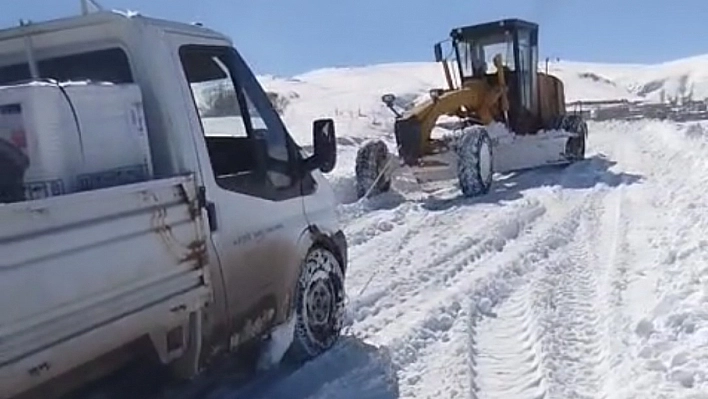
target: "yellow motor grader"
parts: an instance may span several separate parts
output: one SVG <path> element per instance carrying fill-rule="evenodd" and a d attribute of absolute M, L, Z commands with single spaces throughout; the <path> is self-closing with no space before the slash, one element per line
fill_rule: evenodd
<path fill-rule="evenodd" d="M 568 164 L 584 159 L 588 126 L 579 113 L 566 113 L 564 87 L 558 78 L 538 71 L 538 24 L 516 19 L 506 19 L 493 22 L 452 29 L 449 40 L 434 45 L 435 60 L 441 63 L 448 88 L 430 90 L 430 97 L 406 110 L 396 110 L 396 97 L 392 94 L 383 95 L 382 100 L 397 115 L 394 126 L 398 155 L 397 160 L 381 140 L 371 140 L 358 150 L 356 164 L 357 190 L 359 197 L 377 194 L 389 190 L 395 164 L 409 166 L 420 184 L 456 178 L 463 195 L 469 197 L 488 193 L 495 172 L 506 172 L 553 164 Z M 452 119 L 442 137 L 433 137 L 433 132 L 443 124 L 438 121 L 440 117 Z M 450 52 L 455 58 L 443 57 L 443 45 L 450 42 Z"/>

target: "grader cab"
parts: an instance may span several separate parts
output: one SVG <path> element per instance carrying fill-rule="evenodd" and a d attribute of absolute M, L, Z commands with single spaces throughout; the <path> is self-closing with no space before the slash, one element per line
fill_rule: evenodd
<path fill-rule="evenodd" d="M 464 196 L 485 194 L 491 186 L 493 173 L 525 169 L 550 164 L 571 163 L 584 158 L 587 126 L 580 115 L 566 113 L 563 83 L 556 77 L 538 71 L 538 25 L 517 19 L 507 19 L 499 21 L 452 29 L 449 40 L 452 62 L 444 54 L 442 43 L 434 45 L 435 58 L 442 66 L 447 88 L 431 88 L 428 99 L 404 111 L 396 110 L 394 94 L 385 94 L 381 99 L 396 115 L 394 127 L 399 163 L 411 168 L 420 184 L 456 177 Z M 357 190 L 360 196 L 378 193 L 389 189 L 394 160 L 383 140 L 373 140 L 360 148 L 357 158 Z M 437 139 L 431 136 L 441 116 L 453 117 L 457 122 L 451 132 Z"/>

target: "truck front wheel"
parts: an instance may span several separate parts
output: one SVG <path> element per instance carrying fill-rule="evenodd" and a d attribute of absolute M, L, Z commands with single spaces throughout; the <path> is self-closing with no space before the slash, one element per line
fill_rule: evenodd
<path fill-rule="evenodd" d="M 318 356 L 333 346 L 340 336 L 345 310 L 345 301 L 344 278 L 342 266 L 336 255 L 331 251 L 323 247 L 319 246 L 311 249 L 305 260 L 298 283 L 295 310 L 296 323 L 292 345 L 290 349 L 292 359 L 299 361 L 305 360 Z"/>

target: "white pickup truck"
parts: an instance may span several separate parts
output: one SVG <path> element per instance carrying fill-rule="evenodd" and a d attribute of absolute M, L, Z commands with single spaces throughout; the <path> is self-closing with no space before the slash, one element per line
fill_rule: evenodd
<path fill-rule="evenodd" d="M 344 309 L 347 244 L 336 218 L 334 193 L 323 176 L 337 163 L 333 120 L 324 119 L 313 121 L 314 154 L 308 155 L 294 142 L 258 81 L 227 37 L 199 25 L 177 23 L 128 14 L 101 11 L 47 22 L 27 24 L 0 31 L 0 110 L 8 110 L 0 126 L 0 191 L 4 202 L 0 208 L 0 398 L 53 397 L 103 375 L 137 356 L 153 356 L 181 377 L 192 378 L 215 355 L 227 353 L 255 340 L 266 343 L 272 335 L 293 336 L 287 352 L 300 359 L 316 356 L 334 345 L 340 333 Z M 141 99 L 132 117 L 144 115 L 150 174 L 137 180 L 31 197 L 25 181 L 38 153 L 29 149 L 51 131 L 31 131 L 18 104 L 4 104 L 3 88 L 17 89 L 42 82 L 71 95 L 67 81 L 137 88 Z M 90 113 L 77 101 L 71 109 L 86 141 L 96 132 L 88 130 Z M 121 156 L 121 150 L 98 142 L 103 156 Z M 35 107 L 41 117 L 55 115 L 52 109 Z M 206 96 L 212 88 L 219 88 L 219 96 Z"/>

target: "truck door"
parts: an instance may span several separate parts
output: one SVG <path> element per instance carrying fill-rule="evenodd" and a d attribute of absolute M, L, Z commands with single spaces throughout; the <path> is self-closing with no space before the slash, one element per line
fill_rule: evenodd
<path fill-rule="evenodd" d="M 303 254 L 299 253 L 297 242 L 306 227 L 298 168 L 298 157 L 283 125 L 257 81 L 235 50 L 225 46 L 186 45 L 179 48 L 179 58 L 193 97 L 195 114 L 199 119 L 204 134 L 197 146 L 205 184 L 205 197 L 209 204 L 213 243 L 221 264 L 232 345 L 236 345 L 257 335 L 284 314 Z"/>

